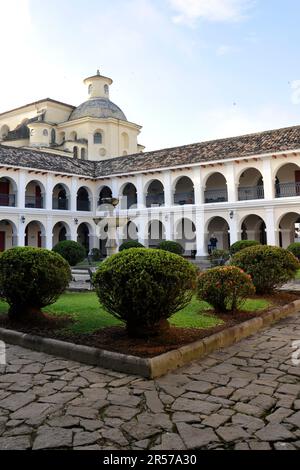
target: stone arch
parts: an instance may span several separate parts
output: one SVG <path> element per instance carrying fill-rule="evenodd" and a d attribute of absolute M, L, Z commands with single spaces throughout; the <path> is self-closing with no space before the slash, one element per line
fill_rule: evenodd
<path fill-rule="evenodd" d="M 100 206 L 104 205 L 103 199 L 112 198 L 112 190 L 110 186 L 106 185 L 100 188 L 97 193 L 98 193 L 98 206 Z"/>
<path fill-rule="evenodd" d="M 124 242 L 129 241 L 138 241 L 138 227 L 133 221 L 129 221 L 125 226 L 123 230 L 123 237 L 122 237 Z"/>
<path fill-rule="evenodd" d="M 264 199 L 264 189 L 263 176 L 260 170 L 254 167 L 250 167 L 239 172 L 238 179 L 238 200 L 240 201 L 247 200 L 251 200 Z"/>
<path fill-rule="evenodd" d="M 58 243 L 62 241 L 69 240 L 71 240 L 71 233 L 70 226 L 64 221 L 59 221 L 53 225 L 52 234 L 52 245 L 54 246 Z"/>
<path fill-rule="evenodd" d="M 290 244 L 295 242 L 300 243 L 300 210 L 299 213 L 295 212 L 288 212 L 281 216 L 278 222 L 279 244 L 282 248 L 287 248 Z"/>
<path fill-rule="evenodd" d="M 220 172 L 214 172 L 206 177 L 206 179 L 204 182 L 205 187 L 204 196 L 205 203 L 216 203 L 227 202 L 228 198 L 227 181 L 225 176 Z"/>
<path fill-rule="evenodd" d="M 86 254 L 88 254 L 91 248 L 92 229 L 89 223 L 85 222 L 81 222 L 77 229 L 77 242 L 81 244 L 86 250 Z"/>
<path fill-rule="evenodd" d="M 275 175 L 275 198 L 289 197 L 300 196 L 300 166 L 293 162 L 288 163 L 284 163 L 277 167 Z"/>
<path fill-rule="evenodd" d="M 15 207 L 17 203 L 17 185 L 14 179 L 10 177 L 8 177 L 4 176 L 0 178 L 0 206 Z"/>
<path fill-rule="evenodd" d="M 224 218 L 219 216 L 214 216 L 209 219 L 206 224 L 206 228 L 205 233 L 206 231 L 208 251 L 210 253 L 215 249 L 223 249 L 228 250 L 230 246 L 230 229 L 228 221 Z"/>
<path fill-rule="evenodd" d="M 92 210 L 92 195 L 91 191 L 88 187 L 84 186 L 82 186 L 78 189 L 77 194 L 77 211 L 86 211 L 88 212 Z"/>
<path fill-rule="evenodd" d="M 175 240 L 182 245 L 186 253 L 196 250 L 196 227 L 194 222 L 189 218 L 184 217 L 180 219 L 175 226 Z"/>
<path fill-rule="evenodd" d="M 149 248 L 156 248 L 159 244 L 162 241 L 166 239 L 166 232 L 165 227 L 161 220 L 155 219 L 148 222 L 147 226 L 148 244 Z"/>
<path fill-rule="evenodd" d="M 45 202 L 45 195 L 46 193 L 44 185 L 39 181 L 37 180 L 32 180 L 27 183 L 25 190 L 25 207 L 28 208 L 33 208 L 40 209 L 44 208 Z"/>
<path fill-rule="evenodd" d="M 70 208 L 70 190 L 68 186 L 63 183 L 58 183 L 53 187 L 52 196 L 52 206 L 53 210 L 69 210 Z"/>
<path fill-rule="evenodd" d="M 249 214 L 241 220 L 240 231 L 241 229 L 241 240 L 254 240 L 264 245 L 267 244 L 266 224 L 263 218 L 256 214 Z"/>
<path fill-rule="evenodd" d="M 14 222 L 8 219 L 1 219 L 0 222 L 0 252 L 2 252 L 13 247 L 17 245 L 17 228 Z"/>
<path fill-rule="evenodd" d="M 147 183 L 145 187 L 146 191 L 146 207 L 159 206 L 163 206 L 165 203 L 165 197 L 164 186 L 162 182 L 158 179 L 153 179 Z"/>
<path fill-rule="evenodd" d="M 124 184 L 121 190 L 121 208 L 124 209 L 133 209 L 137 207 L 137 189 L 134 183 L 129 182 Z"/>
<path fill-rule="evenodd" d="M 174 204 L 177 205 L 186 205 L 195 204 L 194 184 L 191 178 L 187 176 L 180 176 L 175 180 L 173 184 L 174 192 Z"/>
<path fill-rule="evenodd" d="M 25 228 L 25 238 L 24 242 L 25 246 L 28 246 L 38 248 L 45 248 L 46 246 L 46 232 L 44 224 L 40 221 L 36 220 L 31 220 L 33 221 L 28 222 Z"/>

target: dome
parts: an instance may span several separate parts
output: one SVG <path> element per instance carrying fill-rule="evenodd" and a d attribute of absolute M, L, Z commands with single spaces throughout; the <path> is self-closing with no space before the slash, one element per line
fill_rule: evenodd
<path fill-rule="evenodd" d="M 69 119 L 70 121 L 86 117 L 99 118 L 113 118 L 125 121 L 127 121 L 126 117 L 120 108 L 112 102 L 107 98 L 96 98 L 90 99 L 79 106 L 73 111 Z"/>

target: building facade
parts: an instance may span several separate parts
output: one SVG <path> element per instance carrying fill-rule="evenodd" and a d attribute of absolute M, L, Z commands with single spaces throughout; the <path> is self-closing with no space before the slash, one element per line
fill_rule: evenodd
<path fill-rule="evenodd" d="M 109 98 L 109 89 L 113 81 L 98 74 L 85 80 L 89 99 L 77 108 L 48 98 L 0 115 L 0 250 L 26 245 L 51 249 L 57 242 L 66 239 L 77 240 L 89 249 L 98 247 L 105 256 L 105 218 L 108 211 L 102 201 L 112 196 L 120 200 L 117 211 L 127 221 L 118 230 L 118 243 L 130 239 L 137 239 L 146 246 L 156 246 L 163 239 L 180 241 L 189 256 L 193 250 L 199 258 L 207 256 L 211 238 L 217 238 L 217 247 L 225 249 L 238 240 L 249 239 L 284 247 L 298 240 L 300 221 L 300 126 L 144 153 L 137 140 L 141 127 L 128 121 L 123 113 Z"/>

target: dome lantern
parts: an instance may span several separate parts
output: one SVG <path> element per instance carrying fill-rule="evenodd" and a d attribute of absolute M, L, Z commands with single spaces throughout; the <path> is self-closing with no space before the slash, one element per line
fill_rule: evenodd
<path fill-rule="evenodd" d="M 97 74 L 93 76 L 89 77 L 84 80 L 84 84 L 87 85 L 88 89 L 88 98 L 90 99 L 101 98 L 105 98 L 109 99 L 109 88 L 110 86 L 113 82 L 113 80 L 107 77 L 101 75 L 99 70 L 97 70 Z"/>

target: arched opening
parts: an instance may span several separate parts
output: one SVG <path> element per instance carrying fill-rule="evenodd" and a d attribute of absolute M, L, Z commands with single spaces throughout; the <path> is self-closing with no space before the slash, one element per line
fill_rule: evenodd
<path fill-rule="evenodd" d="M 219 173 L 213 173 L 207 180 L 206 185 L 206 189 L 204 195 L 205 203 L 218 203 L 227 202 L 228 200 L 227 181 L 223 174 Z"/>
<path fill-rule="evenodd" d="M 94 144 L 102 144 L 103 142 L 103 137 L 101 132 L 100 131 L 96 131 L 94 135 Z"/>
<path fill-rule="evenodd" d="M 239 201 L 250 200 L 264 199 L 264 190 L 263 179 L 262 175 L 259 170 L 253 168 L 249 168 L 242 173 L 239 180 L 238 197 Z"/>
<path fill-rule="evenodd" d="M 109 186 L 104 186 L 101 190 L 99 194 L 98 205 L 98 206 L 102 206 L 105 205 L 105 200 L 108 199 L 112 198 L 112 191 Z M 101 211 L 101 208 L 100 209 Z"/>
<path fill-rule="evenodd" d="M 131 209 L 136 208 L 137 204 L 137 190 L 134 184 L 130 183 L 127 183 L 123 190 L 122 197 L 122 208 L 125 209 Z"/>
<path fill-rule="evenodd" d="M 190 219 L 186 218 L 182 218 L 176 225 L 176 229 L 175 238 L 177 242 L 181 244 L 184 250 L 186 255 L 192 255 L 192 252 L 196 250 L 196 227 L 194 223 Z"/>
<path fill-rule="evenodd" d="M 56 133 L 55 129 L 52 129 L 51 132 L 51 145 L 55 145 L 56 141 Z"/>
<path fill-rule="evenodd" d="M 69 137 L 71 141 L 72 141 L 76 142 L 77 140 L 77 132 L 74 131 L 70 133 L 70 137 Z"/>
<path fill-rule="evenodd" d="M 86 149 L 85 148 L 81 148 L 81 158 L 82 160 L 86 160 Z"/>
<path fill-rule="evenodd" d="M 158 180 L 153 180 L 150 184 L 148 188 L 146 199 L 146 207 L 158 206 L 162 206 L 165 204 L 164 187 L 162 183 Z"/>
<path fill-rule="evenodd" d="M 70 193 L 68 189 L 65 185 L 59 184 L 58 184 L 54 187 L 53 191 L 52 208 L 55 210 L 68 210 L 69 208 L 69 203 Z"/>
<path fill-rule="evenodd" d="M 230 231 L 229 225 L 227 221 L 221 217 L 217 216 L 212 219 L 211 220 L 208 225 L 207 234 L 207 239 L 208 253 L 210 253 L 216 249 L 221 249 L 228 250 L 230 246 Z"/>
<path fill-rule="evenodd" d="M 275 194 L 276 198 L 300 196 L 300 167 L 292 162 L 281 167 L 277 172 L 275 180 Z"/>
<path fill-rule="evenodd" d="M 136 225 L 136 224 L 131 221 L 129 221 L 125 227 L 124 230 L 123 236 L 123 240 L 124 242 L 129 241 L 138 241 L 138 229 Z"/>
<path fill-rule="evenodd" d="M 265 246 L 267 244 L 266 225 L 262 218 L 254 214 L 253 214 L 246 217 L 243 222 L 241 228 L 241 236 L 242 240 L 253 240 L 257 241 Z"/>
<path fill-rule="evenodd" d="M 83 224 L 80 224 L 77 230 L 77 242 L 81 244 L 86 250 L 86 254 L 88 254 L 90 250 L 90 231 L 88 225 L 85 223 L 81 223 Z"/>
<path fill-rule="evenodd" d="M 0 178 L 0 206 L 12 207 L 16 207 L 17 189 L 17 187 L 15 181 L 9 178 L 3 177 L 4 178 Z"/>
<path fill-rule="evenodd" d="M 53 228 L 53 246 L 57 245 L 60 242 L 71 239 L 70 230 L 69 226 L 64 222 L 57 222 Z"/>
<path fill-rule="evenodd" d="M 5 137 L 6 139 L 8 135 L 10 130 L 8 126 L 7 125 L 3 125 L 0 129 L 0 138 L 1 140 L 5 140 Z"/>
<path fill-rule="evenodd" d="M 91 206 L 89 194 L 88 190 L 84 187 L 82 187 L 78 190 L 77 195 L 77 211 L 89 211 L 91 210 Z"/>
<path fill-rule="evenodd" d="M 45 229 L 42 223 L 38 221 L 32 221 L 26 226 L 25 233 L 25 246 L 28 246 L 38 248 L 45 248 L 46 244 Z"/>
<path fill-rule="evenodd" d="M 295 242 L 300 243 L 300 212 L 298 213 L 291 212 L 284 215 L 281 219 L 279 225 L 279 245 L 283 248 L 287 248 L 290 244 Z"/>
<path fill-rule="evenodd" d="M 162 222 L 158 220 L 155 220 L 149 223 L 148 232 L 148 244 L 149 248 L 157 248 L 157 247 L 160 243 L 162 241 L 166 239 L 165 228 Z"/>
<path fill-rule="evenodd" d="M 175 187 L 174 200 L 174 204 L 177 205 L 184 205 L 193 204 L 195 203 L 194 190 L 194 186 L 192 181 L 189 177 L 183 176 L 177 182 Z"/>
<path fill-rule="evenodd" d="M 129 147 L 129 137 L 127 133 L 125 132 L 123 132 L 121 137 L 122 139 L 122 148 L 124 149 L 128 149 Z"/>
<path fill-rule="evenodd" d="M 40 209 L 44 208 L 44 197 L 45 191 L 41 183 L 37 181 L 31 181 L 31 182 L 27 184 L 25 192 L 25 207 L 27 208 L 31 208 Z"/>
<path fill-rule="evenodd" d="M 12 248 L 12 247 L 17 245 L 17 230 L 15 224 L 8 220 L 1 220 L 0 223 L 0 252 L 3 252 L 8 249 Z"/>
<path fill-rule="evenodd" d="M 75 146 L 73 148 L 73 154 L 74 158 L 78 158 L 78 148 L 79 147 Z"/>
<path fill-rule="evenodd" d="M 65 142 L 65 132 L 61 131 L 63 132 L 59 132 L 58 135 L 58 144 L 61 145 Z"/>

